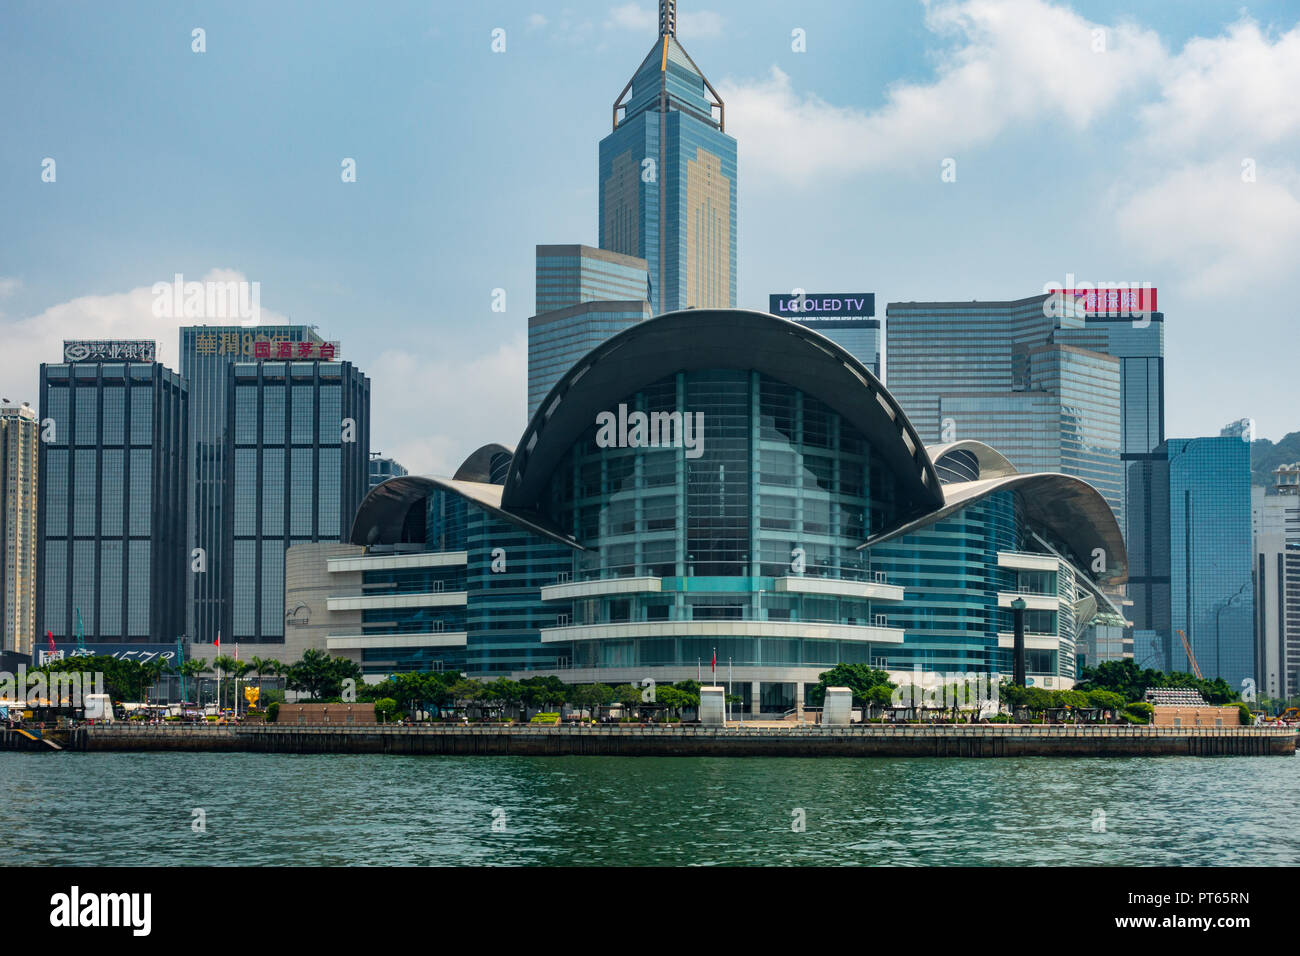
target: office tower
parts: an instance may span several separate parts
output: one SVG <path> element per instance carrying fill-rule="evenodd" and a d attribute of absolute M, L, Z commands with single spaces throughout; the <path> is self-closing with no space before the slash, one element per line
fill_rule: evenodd
<path fill-rule="evenodd" d="M 4 399 L 0 409 L 0 516 L 0 601 L 4 628 L 0 650 L 30 657 L 33 648 L 36 564 L 37 558 L 37 449 L 39 434 L 36 412 L 26 403 L 16 404 Z"/>
<path fill-rule="evenodd" d="M 1269 494 L 1264 488 L 1252 487 L 1251 498 L 1256 614 L 1256 670 L 1260 693 L 1265 696 L 1288 698 L 1300 694 L 1300 495 L 1280 493 L 1287 484 L 1277 485 L 1278 494 Z M 1285 468 L 1274 471 L 1275 476 L 1285 477 Z"/>
<path fill-rule="evenodd" d="M 390 478 L 403 476 L 408 473 L 407 469 L 398 463 L 395 459 L 382 457 L 377 452 L 371 452 L 369 464 L 369 475 L 368 488 L 372 488 L 376 485 Z"/>
<path fill-rule="evenodd" d="M 645 259 L 578 244 L 536 246 L 536 293 L 535 312 L 540 314 L 595 301 L 643 300 L 649 297 L 649 275 Z"/>
<path fill-rule="evenodd" d="M 48 422 L 39 449 L 39 474 L 36 639 L 39 646 L 46 632 L 65 642 L 75 639 L 113 643 L 172 642 L 185 632 L 185 582 L 190 561 L 186 544 L 187 387 L 182 377 L 154 361 L 154 342 L 64 342 L 64 361 L 40 366 L 40 419 Z"/>
<path fill-rule="evenodd" d="M 190 444 L 188 482 L 190 501 L 187 523 L 189 549 L 202 549 L 205 571 L 190 574 L 187 583 L 187 634 L 194 643 L 210 644 L 215 640 L 225 614 L 222 586 L 226 558 L 223 533 L 229 490 L 229 466 L 225 459 L 227 420 L 227 387 L 229 366 L 235 362 L 274 358 L 286 359 L 298 356 L 305 347 L 309 358 L 318 358 L 323 350 L 337 354 L 337 347 L 323 341 L 311 327 L 300 325 L 242 327 L 201 325 L 180 328 L 180 367 L 189 389 L 190 420 L 189 425 Z"/>
<path fill-rule="evenodd" d="M 1054 314 L 1046 294 L 1013 301 L 969 302 L 895 302 L 887 305 L 888 345 L 887 374 L 891 393 L 899 400 L 922 440 L 931 445 L 974 439 L 997 447 L 1021 472 L 1059 472 L 1085 479 L 1103 494 L 1123 526 L 1124 505 L 1121 460 L 1121 364 L 1116 356 L 1062 340 L 1061 332 L 1086 329 L 1082 314 Z"/>
<path fill-rule="evenodd" d="M 1169 581 L 1168 573 L 1167 472 L 1153 454 L 1164 439 L 1164 315 L 1158 311 L 1137 317 L 1084 312 L 1084 328 L 1059 329 L 1056 340 L 1112 355 L 1119 360 L 1120 372 L 1122 499 L 1125 505 L 1120 516 L 1129 558 L 1129 576 L 1124 592 L 1130 605 L 1126 612 L 1134 627 L 1130 636 L 1149 651 L 1156 640 L 1156 621 L 1168 621 Z"/>
<path fill-rule="evenodd" d="M 285 551 L 292 543 L 347 540 L 354 514 L 368 488 L 370 380 L 350 363 L 319 360 L 238 362 L 228 366 L 225 457 L 229 464 L 224 546 L 230 558 L 223 566 L 223 638 L 242 643 L 284 643 Z"/>
<path fill-rule="evenodd" d="M 584 245 L 537 245 L 536 286 L 537 314 L 529 319 L 528 346 L 528 417 L 533 415 L 551 388 L 575 363 L 604 340 L 651 315 L 647 299 L 649 281 L 646 260 Z"/>
<path fill-rule="evenodd" d="M 654 314 L 682 309 L 735 307 L 736 301 L 736 141 L 725 133 L 725 112 L 719 96 L 676 38 L 676 0 L 660 0 L 659 38 L 614 103 L 612 131 L 599 146 L 599 247 L 647 260 L 650 276 L 650 301 Z"/>
<path fill-rule="evenodd" d="M 1238 692 L 1247 678 L 1255 679 L 1254 604 L 1251 531 L 1251 479 L 1249 443 L 1233 436 L 1169 440 L 1158 449 L 1168 454 L 1170 557 L 1170 622 L 1165 646 L 1171 670 L 1192 672 L 1177 632 L 1183 631 L 1206 679 L 1222 677 Z"/>
<path fill-rule="evenodd" d="M 791 294 L 773 294 L 769 296 L 769 310 L 772 314 L 789 319 L 830 338 L 852 354 L 879 379 L 884 380 L 883 346 L 884 337 L 880 321 L 875 318 L 875 293 L 828 294 L 824 293 L 806 293 L 801 295 Z"/>

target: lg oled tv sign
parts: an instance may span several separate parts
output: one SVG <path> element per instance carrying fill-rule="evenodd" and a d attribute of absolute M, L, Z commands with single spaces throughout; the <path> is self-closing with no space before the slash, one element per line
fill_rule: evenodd
<path fill-rule="evenodd" d="M 769 296 L 769 311 L 775 315 L 787 318 L 809 318 L 814 317 L 835 318 L 868 317 L 875 315 L 875 293 L 846 293 L 838 294 L 816 293 L 800 293 L 796 294 L 773 294 Z"/>

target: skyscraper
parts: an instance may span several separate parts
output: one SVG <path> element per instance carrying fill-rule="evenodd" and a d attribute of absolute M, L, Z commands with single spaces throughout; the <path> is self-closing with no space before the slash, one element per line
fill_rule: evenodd
<path fill-rule="evenodd" d="M 187 540 L 190 549 L 202 549 L 205 571 L 190 574 L 187 581 L 187 635 L 196 643 L 211 644 L 216 637 L 225 613 L 222 585 L 226 557 L 223 534 L 229 477 L 226 450 L 228 369 L 231 364 L 258 358 L 285 357 L 281 354 L 287 346 L 293 357 L 306 345 L 311 355 L 319 355 L 321 346 L 326 345 L 310 326 L 262 326 L 253 328 L 238 326 L 189 326 L 180 328 L 180 367 L 189 389 L 189 471 L 187 477 L 190 501 L 187 524 Z"/>
<path fill-rule="evenodd" d="M 537 315 L 530 318 L 528 336 L 528 416 L 532 416 L 555 383 L 584 355 L 608 338 L 652 314 L 647 300 L 649 281 L 645 260 L 583 245 L 537 245 L 536 288 Z"/>
<path fill-rule="evenodd" d="M 1170 624 L 1166 637 L 1169 670 L 1192 671 L 1177 632 L 1183 630 L 1205 678 L 1223 677 L 1234 690 L 1241 690 L 1243 680 L 1255 677 L 1254 605 L 1252 569 L 1250 443 L 1230 436 L 1169 440 L 1160 447 L 1168 456 L 1169 492 Z"/>
<path fill-rule="evenodd" d="M 30 657 L 33 645 L 37 541 L 37 497 L 38 427 L 36 413 L 27 403 L 15 404 L 5 399 L 0 409 L 0 553 L 0 613 L 4 629 L 0 649 Z"/>
<path fill-rule="evenodd" d="M 1121 363 L 1117 357 L 1070 340 L 1086 328 L 1083 315 L 1053 315 L 1045 294 L 1012 301 L 930 302 L 891 302 L 887 307 L 889 336 L 887 366 L 888 385 L 925 443 L 938 444 L 970 439 L 994 445 L 1022 472 L 1059 472 L 1087 480 L 1106 498 L 1123 526 L 1124 505 L 1121 460 Z"/>
<path fill-rule="evenodd" d="M 880 320 L 875 317 L 875 293 L 841 294 L 819 294 L 773 294 L 769 296 L 769 312 L 815 330 L 838 343 L 851 353 L 879 379 L 884 379 L 884 336 Z"/>
<path fill-rule="evenodd" d="M 659 38 L 613 104 L 613 131 L 601 141 L 599 151 L 599 247 L 647 260 L 650 276 L 650 302 L 654 314 L 682 309 L 734 307 L 736 303 L 736 230 L 737 224 L 736 141 L 725 133 L 725 110 L 720 97 L 676 39 L 676 0 L 660 0 Z"/>
<path fill-rule="evenodd" d="M 225 457 L 230 467 L 222 544 L 230 559 L 223 564 L 222 591 L 226 609 L 222 621 L 222 638 L 251 643 L 284 643 L 285 551 L 292 543 L 347 540 L 354 513 L 368 489 L 370 380 L 350 363 L 321 360 L 240 362 L 228 366 Z"/>
<path fill-rule="evenodd" d="M 1168 481 L 1167 466 L 1155 452 L 1164 440 L 1164 314 L 1156 312 L 1140 317 L 1107 315 L 1094 312 L 1085 314 L 1085 327 L 1057 330 L 1056 340 L 1112 355 L 1119 359 L 1121 422 L 1120 453 L 1124 509 L 1120 517 L 1128 552 L 1130 574 L 1124 590 L 1131 606 L 1127 613 L 1138 641 L 1149 648 L 1159 621 L 1168 622 L 1169 583 Z"/>
<path fill-rule="evenodd" d="M 39 443 L 38 558 L 35 633 L 66 641 L 82 633 L 86 640 L 113 643 L 172 642 L 185 631 L 186 526 L 187 392 L 182 377 L 154 361 L 154 342 L 64 342 L 64 361 L 40 366 L 40 420 L 50 420 L 47 439 Z"/>
<path fill-rule="evenodd" d="M 1262 695 L 1287 698 L 1300 694 L 1300 495 L 1284 493 L 1268 494 L 1264 488 L 1252 487 L 1251 496 L 1256 615 L 1256 671 Z"/>

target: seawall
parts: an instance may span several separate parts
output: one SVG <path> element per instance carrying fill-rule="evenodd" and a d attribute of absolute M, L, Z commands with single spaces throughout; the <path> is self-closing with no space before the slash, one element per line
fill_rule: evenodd
<path fill-rule="evenodd" d="M 1296 753 L 1297 735 L 1294 729 L 1269 727 L 1211 728 L 1039 725 L 950 725 L 832 728 L 779 728 L 479 726 L 403 727 L 312 727 L 273 725 L 239 727 L 96 726 L 78 728 L 67 735 L 66 748 L 78 751 L 229 751 L 279 753 L 376 753 L 465 755 L 746 756 L 934 757 L 1117 756 L 1290 756 Z"/>

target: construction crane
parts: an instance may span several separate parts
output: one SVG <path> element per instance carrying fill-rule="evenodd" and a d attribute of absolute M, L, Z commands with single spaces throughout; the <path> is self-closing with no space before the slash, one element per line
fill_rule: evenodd
<path fill-rule="evenodd" d="M 1189 642 L 1183 630 L 1179 629 L 1177 631 L 1188 659 L 1194 675 L 1198 679 L 1204 679 L 1201 670 L 1193 653 Z"/>
<path fill-rule="evenodd" d="M 85 653 L 84 625 L 81 612 L 79 606 L 76 610 L 76 636 L 78 651 L 80 653 Z"/>

